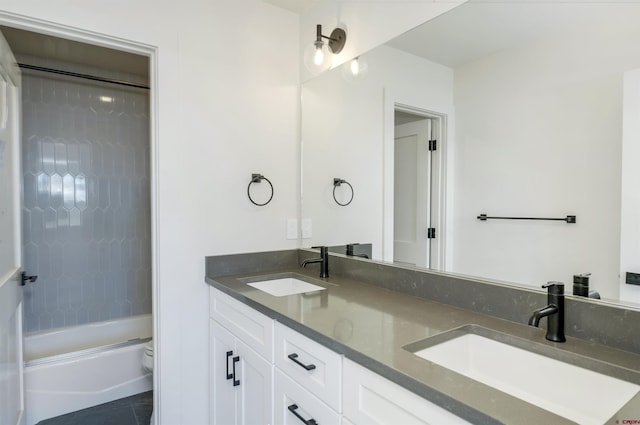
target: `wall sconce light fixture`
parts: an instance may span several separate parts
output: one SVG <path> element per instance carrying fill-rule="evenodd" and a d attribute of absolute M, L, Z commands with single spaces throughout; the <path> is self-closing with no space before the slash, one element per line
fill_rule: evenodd
<path fill-rule="evenodd" d="M 331 63 L 331 55 L 328 53 L 339 54 L 342 50 L 346 42 L 346 33 L 344 29 L 339 28 L 335 28 L 332 32 L 330 36 L 326 36 L 322 35 L 322 25 L 316 25 L 316 38 L 312 45 L 305 49 L 304 56 L 305 66 L 314 74 L 320 73 L 330 67 Z"/>

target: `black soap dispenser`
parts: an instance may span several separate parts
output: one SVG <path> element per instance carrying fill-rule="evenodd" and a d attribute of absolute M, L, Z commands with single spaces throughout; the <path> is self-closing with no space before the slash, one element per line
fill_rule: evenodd
<path fill-rule="evenodd" d="M 589 277 L 592 273 L 585 273 L 581 274 L 573 275 L 573 295 L 585 297 L 589 297 Z"/>
<path fill-rule="evenodd" d="M 582 273 L 584 274 L 573 275 L 573 295 L 597 299 L 601 298 L 599 292 L 589 290 L 589 278 L 592 273 Z"/>

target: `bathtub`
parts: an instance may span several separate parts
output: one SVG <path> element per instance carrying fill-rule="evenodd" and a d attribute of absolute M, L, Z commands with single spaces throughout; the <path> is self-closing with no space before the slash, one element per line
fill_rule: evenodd
<path fill-rule="evenodd" d="M 27 425 L 33 425 L 42 420 L 128 396 L 152 390 L 152 376 L 144 371 L 141 364 L 144 347 L 152 335 L 152 319 L 150 314 L 127 318 L 28 334 L 24 336 L 25 375 L 25 401 Z"/>

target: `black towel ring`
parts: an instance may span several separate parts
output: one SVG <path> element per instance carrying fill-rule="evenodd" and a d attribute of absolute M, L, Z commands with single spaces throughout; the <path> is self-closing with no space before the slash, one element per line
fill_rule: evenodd
<path fill-rule="evenodd" d="M 260 174 L 252 174 L 251 180 L 247 188 L 247 194 L 250 200 L 254 205 L 259 206 L 263 206 L 268 204 L 272 200 L 274 193 L 274 189 L 272 184 L 269 179 Z M 251 196 L 250 190 L 252 183 L 259 183 L 263 180 L 266 180 L 271 188 L 271 194 L 268 200 L 263 203 L 259 203 L 255 202 Z"/>
<path fill-rule="evenodd" d="M 341 206 L 345 206 L 349 205 L 352 201 L 354 197 L 354 192 L 353 188 L 351 184 L 345 180 L 338 178 L 334 178 L 333 181 L 333 198 L 336 203 Z M 351 191 L 351 196 L 348 202 L 344 203 L 341 203 L 337 200 L 336 195 L 336 188 L 342 184 L 344 184 L 343 183 L 349 186 L 349 187 Z"/>

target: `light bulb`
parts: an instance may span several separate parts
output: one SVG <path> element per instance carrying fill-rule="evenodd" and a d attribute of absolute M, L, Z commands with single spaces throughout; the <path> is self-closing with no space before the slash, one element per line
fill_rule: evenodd
<path fill-rule="evenodd" d="M 351 73 L 355 76 L 357 76 L 360 72 L 360 68 L 358 60 L 358 58 L 356 58 L 352 60 L 350 66 Z"/>
<path fill-rule="evenodd" d="M 331 66 L 331 54 L 329 53 L 327 43 L 316 39 L 313 44 L 309 44 L 304 53 L 304 63 L 306 67 L 313 75 L 317 75 L 327 69 Z"/>
<path fill-rule="evenodd" d="M 342 68 L 342 75 L 345 80 L 350 81 L 356 81 L 365 79 L 368 73 L 368 65 L 366 60 L 361 57 L 356 57 L 344 64 Z"/>
<path fill-rule="evenodd" d="M 323 44 L 321 43 L 317 43 L 315 47 L 316 47 L 314 57 L 314 64 L 317 66 L 322 66 L 322 65 L 324 61 L 324 55 L 323 48 L 322 50 Z"/>

